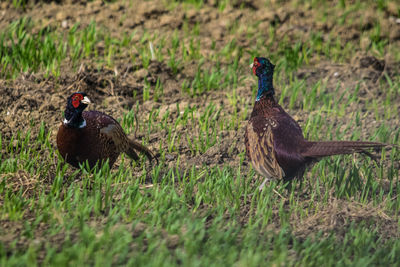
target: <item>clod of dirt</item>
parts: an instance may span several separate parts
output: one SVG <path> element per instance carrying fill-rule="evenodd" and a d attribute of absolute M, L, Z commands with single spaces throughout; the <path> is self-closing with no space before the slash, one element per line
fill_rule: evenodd
<path fill-rule="evenodd" d="M 391 15 L 397 17 L 399 16 L 399 3 L 396 1 L 388 1 L 386 7 L 387 12 Z"/>
<path fill-rule="evenodd" d="M 143 68 L 144 69 L 140 69 L 134 72 L 134 76 L 138 81 L 142 81 L 149 76 L 149 72 L 148 70 Z"/>
<path fill-rule="evenodd" d="M 383 60 L 379 60 L 376 58 L 372 56 L 364 56 L 366 57 L 362 57 L 359 61 L 359 66 L 362 68 L 367 68 L 371 67 L 377 71 L 383 71 L 385 65 L 385 61 Z"/>
<path fill-rule="evenodd" d="M 400 40 L 400 26 L 396 27 L 392 30 L 391 29 L 390 34 L 389 36 L 391 40 L 396 41 Z"/>
<path fill-rule="evenodd" d="M 134 227 L 132 231 L 132 237 L 134 237 L 134 238 L 139 236 L 145 231 L 148 226 L 146 224 L 139 222 L 134 226 Z"/>

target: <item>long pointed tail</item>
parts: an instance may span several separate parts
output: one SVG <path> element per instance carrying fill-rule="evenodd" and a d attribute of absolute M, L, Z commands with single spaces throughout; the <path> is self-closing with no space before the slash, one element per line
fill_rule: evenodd
<path fill-rule="evenodd" d="M 127 151 L 125 153 L 130 157 L 135 160 L 138 160 L 139 158 L 139 157 L 136 152 L 137 151 L 138 151 L 145 154 L 151 163 L 152 159 L 155 159 L 158 164 L 158 160 L 156 156 L 146 147 L 141 144 L 140 143 L 133 140 L 129 139 L 129 147 Z"/>
<path fill-rule="evenodd" d="M 325 141 L 323 142 L 307 142 L 303 151 L 301 154 L 305 157 L 316 158 L 327 156 L 343 154 L 363 153 L 371 157 L 373 155 L 364 149 L 374 149 L 376 150 L 390 145 L 382 143 L 375 142 L 357 141 Z"/>

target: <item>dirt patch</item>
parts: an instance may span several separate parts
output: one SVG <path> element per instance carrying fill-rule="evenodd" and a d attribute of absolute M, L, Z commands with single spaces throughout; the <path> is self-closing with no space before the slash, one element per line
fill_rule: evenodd
<path fill-rule="evenodd" d="M 384 205 L 374 206 L 371 204 L 363 205 L 356 202 L 336 199 L 332 199 L 329 203 L 320 209 L 314 214 L 303 219 L 293 219 L 293 229 L 296 236 L 305 239 L 321 232 L 326 235 L 328 235 L 333 232 L 338 238 L 343 238 L 350 226 L 365 223 L 372 231 L 377 230 L 380 237 L 386 240 L 400 237 L 400 232 L 398 226 L 397 219 L 384 213 Z"/>
<path fill-rule="evenodd" d="M 40 185 L 39 180 L 39 175 L 34 175 L 30 174 L 25 171 L 21 170 L 15 173 L 3 174 L 0 175 L 0 182 L 4 182 L 6 188 L 10 189 L 15 194 L 21 191 L 21 196 L 26 198 L 30 198 L 34 194 L 35 190 L 41 190 L 37 187 Z M 0 204 L 3 204 L 4 199 L 4 195 L 0 195 Z"/>

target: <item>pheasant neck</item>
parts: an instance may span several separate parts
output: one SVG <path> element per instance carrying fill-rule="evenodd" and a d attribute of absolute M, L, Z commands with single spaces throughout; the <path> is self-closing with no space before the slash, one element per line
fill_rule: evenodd
<path fill-rule="evenodd" d="M 271 95 L 272 97 L 274 94 L 273 81 L 273 77 L 274 76 L 270 75 L 263 74 L 259 76 L 258 85 L 258 91 L 256 101 L 259 101 L 262 97 L 263 96 Z"/>
<path fill-rule="evenodd" d="M 71 111 L 67 109 L 65 111 L 65 118 L 63 122 L 63 123 L 69 127 L 74 128 L 84 128 L 86 125 L 86 121 L 83 119 L 81 111 L 75 111 L 77 110 Z"/>

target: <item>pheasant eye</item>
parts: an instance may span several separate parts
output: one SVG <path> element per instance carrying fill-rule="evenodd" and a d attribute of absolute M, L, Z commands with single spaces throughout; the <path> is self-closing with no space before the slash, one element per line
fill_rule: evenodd
<path fill-rule="evenodd" d="M 257 67 L 261 64 L 259 63 L 257 58 L 254 58 L 253 62 L 253 66 Z"/>

